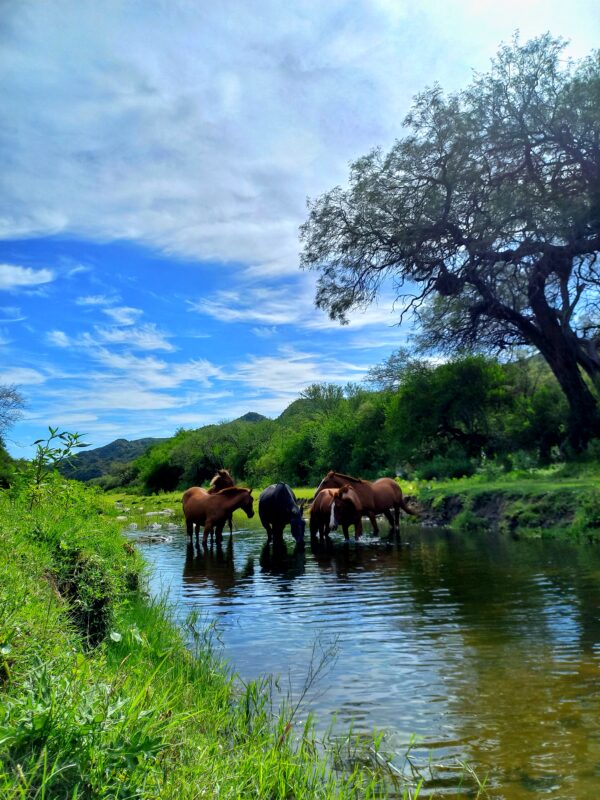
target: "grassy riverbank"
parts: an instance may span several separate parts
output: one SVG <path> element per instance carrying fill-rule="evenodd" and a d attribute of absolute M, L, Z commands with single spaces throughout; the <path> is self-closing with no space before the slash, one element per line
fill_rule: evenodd
<path fill-rule="evenodd" d="M 554 536 L 600 538 L 600 465 L 595 463 L 561 465 L 548 468 L 504 472 L 494 467 L 470 477 L 441 481 L 399 481 L 409 504 L 420 510 L 424 524 L 447 525 L 459 531 L 485 530 L 526 537 Z M 180 491 L 149 496 L 116 493 L 108 495 L 114 501 L 110 513 L 121 516 L 124 526 L 133 523 L 141 528 L 156 522 L 164 527 L 169 520 L 182 525 L 181 496 Z M 242 511 L 234 513 L 234 527 L 257 530 L 261 525 L 257 514 L 249 520 Z M 314 487 L 294 488 L 297 497 L 312 498 Z M 253 492 L 256 499 L 260 492 L 258 488 Z"/>
<path fill-rule="evenodd" d="M 170 624 L 167 609 L 148 600 L 143 591 L 143 562 L 121 533 L 122 521 L 115 519 L 114 499 L 56 479 L 30 511 L 27 497 L 0 492 L 0 796 L 9 800 L 25 798 L 245 798 L 345 798 L 385 796 L 384 775 L 375 767 L 348 768 L 343 774 L 330 769 L 313 737 L 310 724 L 289 705 L 273 711 L 269 679 L 244 685 L 232 675 L 213 647 L 210 635 L 199 620 L 190 619 L 186 631 L 180 633 Z M 406 797 L 418 794 L 407 788 Z"/>
<path fill-rule="evenodd" d="M 555 536 L 600 538 L 600 467 L 595 464 L 576 465 L 570 464 L 551 468 L 504 473 L 494 470 L 484 471 L 472 477 L 438 482 L 422 482 L 415 487 L 415 496 L 423 511 L 423 518 L 427 521 L 450 526 L 460 531 L 489 530 L 514 536 L 533 537 Z"/>

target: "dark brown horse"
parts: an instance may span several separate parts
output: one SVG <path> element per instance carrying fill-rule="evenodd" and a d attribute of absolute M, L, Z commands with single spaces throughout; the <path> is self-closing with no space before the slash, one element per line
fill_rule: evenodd
<path fill-rule="evenodd" d="M 379 531 L 375 515 L 383 513 L 389 521 L 391 528 L 391 534 L 399 532 L 399 521 L 400 509 L 411 515 L 418 515 L 405 502 L 400 488 L 393 478 L 381 478 L 372 482 L 333 471 L 329 471 L 316 489 L 315 498 L 323 489 L 332 488 L 341 488 L 346 485 L 351 485 L 360 500 L 362 507 L 362 513 L 369 518 L 373 527 L 373 534 L 378 535 Z"/>
<path fill-rule="evenodd" d="M 203 526 L 203 545 L 207 546 L 208 534 L 215 532 L 218 545 L 222 540 L 222 533 L 225 523 L 236 509 L 242 508 L 250 519 L 254 514 L 251 489 L 233 486 L 212 494 L 199 487 L 192 487 L 185 492 L 182 498 L 183 511 L 186 521 L 186 530 L 191 539 L 195 527 L 196 540 L 198 541 L 200 524 Z"/>
<path fill-rule="evenodd" d="M 214 494 L 226 488 L 233 487 L 235 484 L 233 477 L 227 469 L 218 469 L 216 473 L 211 480 L 208 491 L 209 494 Z M 228 519 L 228 524 L 231 536 L 232 532 L 232 518 L 231 515 Z"/>

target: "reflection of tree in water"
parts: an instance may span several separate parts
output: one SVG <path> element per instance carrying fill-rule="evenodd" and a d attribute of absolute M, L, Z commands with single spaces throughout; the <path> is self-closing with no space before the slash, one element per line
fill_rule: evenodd
<path fill-rule="evenodd" d="M 588 765 L 600 762 L 600 744 L 588 734 L 599 729 L 600 699 L 597 689 L 600 669 L 594 653 L 600 646 L 600 553 L 565 542 L 531 541 L 514 542 L 500 535 L 431 537 L 424 533 L 412 550 L 407 566 L 413 590 L 413 600 L 426 634 L 440 637 L 440 644 L 448 647 L 454 635 L 460 663 L 450 656 L 445 681 L 448 699 L 448 716 L 462 740 L 469 744 L 468 759 L 510 787 L 505 796 L 513 800 L 532 797 L 531 791 L 544 791 L 549 798 L 594 796 Z"/>
<path fill-rule="evenodd" d="M 195 551 L 193 544 L 188 544 L 185 559 L 182 579 L 184 585 L 202 585 L 211 584 L 217 589 L 219 596 L 229 596 L 237 584 L 252 575 L 254 570 L 254 558 L 249 557 L 241 574 L 236 575 L 235 568 L 233 546 L 233 536 L 227 539 L 226 547 L 206 548 Z"/>
<path fill-rule="evenodd" d="M 291 552 L 288 551 L 286 542 L 273 542 L 272 548 L 267 542 L 262 548 L 259 561 L 262 572 L 277 577 L 276 587 L 281 592 L 285 593 L 292 591 L 292 582 L 299 576 L 304 574 L 306 561 L 304 546 L 295 545 Z"/>

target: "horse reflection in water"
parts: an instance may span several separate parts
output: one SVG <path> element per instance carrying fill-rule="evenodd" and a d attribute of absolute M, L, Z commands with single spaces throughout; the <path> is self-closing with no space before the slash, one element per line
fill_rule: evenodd
<path fill-rule="evenodd" d="M 281 592 L 290 592 L 291 584 L 294 579 L 305 573 L 306 557 L 303 543 L 297 543 L 290 553 L 284 541 L 274 540 L 272 549 L 267 541 L 262 548 L 259 561 L 262 573 L 278 578 L 276 586 Z"/>
<path fill-rule="evenodd" d="M 231 595 L 237 583 L 250 577 L 254 572 L 254 560 L 250 555 L 242 571 L 236 575 L 235 568 L 233 546 L 233 539 L 229 537 L 225 548 L 208 549 L 196 552 L 193 544 L 189 543 L 187 547 L 182 579 L 184 586 L 198 586 L 211 585 L 216 589 L 219 596 L 224 597 Z"/>

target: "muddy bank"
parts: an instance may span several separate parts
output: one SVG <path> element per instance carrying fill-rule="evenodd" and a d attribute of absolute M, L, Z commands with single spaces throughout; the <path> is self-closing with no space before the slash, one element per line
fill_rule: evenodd
<path fill-rule="evenodd" d="M 568 536 L 586 536 L 600 539 L 600 489 L 595 487 L 530 485 L 487 488 L 483 486 L 459 486 L 455 489 L 447 485 L 441 487 L 429 486 L 421 488 L 418 494 L 411 498 L 412 505 L 420 510 L 422 524 L 448 526 L 460 531 L 483 530 L 519 537 Z"/>

